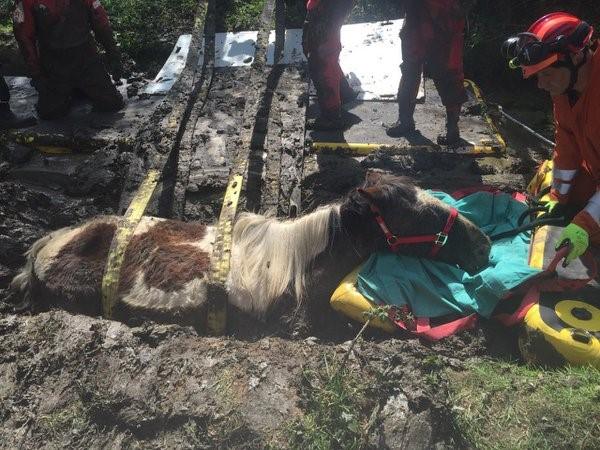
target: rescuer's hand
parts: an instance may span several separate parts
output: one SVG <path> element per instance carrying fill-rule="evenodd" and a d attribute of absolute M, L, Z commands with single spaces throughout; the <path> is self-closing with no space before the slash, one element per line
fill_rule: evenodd
<path fill-rule="evenodd" d="M 565 258 L 565 265 L 567 265 L 575 259 L 583 255 L 588 248 L 589 244 L 589 235 L 587 231 L 575 223 L 571 223 L 566 227 L 564 228 L 558 240 L 558 243 L 555 250 L 557 250 L 564 245 L 570 245 L 570 250 L 568 254 Z"/>

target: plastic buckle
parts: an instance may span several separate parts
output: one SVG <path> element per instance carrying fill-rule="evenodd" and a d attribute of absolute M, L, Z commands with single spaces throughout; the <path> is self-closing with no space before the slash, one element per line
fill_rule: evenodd
<path fill-rule="evenodd" d="M 398 237 L 394 235 L 393 235 L 387 238 L 387 244 L 391 247 L 392 247 L 396 246 L 398 241 Z"/>
<path fill-rule="evenodd" d="M 435 242 L 434 240 L 434 245 L 441 247 L 442 247 L 446 244 L 448 239 L 448 235 L 444 233 L 440 232 L 435 235 L 436 237 Z"/>

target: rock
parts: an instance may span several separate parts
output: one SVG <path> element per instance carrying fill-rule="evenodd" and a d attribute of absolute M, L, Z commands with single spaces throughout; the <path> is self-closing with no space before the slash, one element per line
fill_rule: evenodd
<path fill-rule="evenodd" d="M 4 178 L 8 175 L 10 168 L 10 163 L 6 162 L 1 162 L 0 165 L 0 180 Z"/>
<path fill-rule="evenodd" d="M 403 448 L 403 444 L 406 426 L 409 413 L 408 399 L 402 392 L 389 398 L 381 413 L 382 422 L 380 431 L 379 440 L 384 442 L 387 448 Z M 382 442 L 375 446 L 381 446 Z"/>
<path fill-rule="evenodd" d="M 2 147 L 2 151 L 4 159 L 10 163 L 15 164 L 22 164 L 30 160 L 34 152 L 34 148 L 12 143 L 6 145 L 8 146 Z"/>

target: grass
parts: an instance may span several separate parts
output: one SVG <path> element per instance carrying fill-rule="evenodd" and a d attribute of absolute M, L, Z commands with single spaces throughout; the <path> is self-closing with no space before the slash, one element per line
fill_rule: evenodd
<path fill-rule="evenodd" d="M 455 423 L 458 433 L 464 437 L 468 443 L 476 448 L 489 449 L 529 449 L 536 448 L 593 449 L 600 448 L 600 371 L 590 368 L 568 368 L 552 371 L 546 371 L 504 362 L 485 361 L 470 366 L 463 372 L 449 371 L 450 404 L 453 405 Z"/>
<path fill-rule="evenodd" d="M 289 447 L 294 449 L 313 450 L 322 450 L 334 448 L 341 448 L 350 450 L 362 448 L 366 440 L 366 427 L 369 419 L 363 412 L 368 410 L 366 396 L 368 387 L 365 380 L 360 378 L 359 374 L 353 372 L 347 369 L 339 370 L 336 362 L 326 358 L 322 366 L 314 370 L 306 369 L 302 375 L 302 395 L 306 403 L 303 408 L 304 414 L 301 418 L 295 419 L 289 426 Z"/>
<path fill-rule="evenodd" d="M 109 14 L 116 37 L 124 52 L 131 56 L 136 61 L 144 61 L 154 59 L 159 59 L 161 64 L 171 51 L 179 35 L 191 31 L 196 10 L 199 4 L 198 0 L 103 0 L 103 4 Z"/>

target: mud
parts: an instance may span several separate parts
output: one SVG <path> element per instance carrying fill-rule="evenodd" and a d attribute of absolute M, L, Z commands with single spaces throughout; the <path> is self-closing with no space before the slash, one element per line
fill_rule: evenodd
<path fill-rule="evenodd" d="M 271 337 L 249 342 L 226 338 L 199 337 L 189 328 L 148 324 L 135 328 L 112 322 L 55 311 L 30 317 L 5 314 L 0 320 L 0 378 L 2 382 L 0 392 L 0 435 L 3 448 L 65 447 L 158 448 L 258 448 L 287 446 L 289 423 L 304 414 L 303 391 L 299 383 L 301 372 L 322 366 L 325 356 L 335 358 L 347 351 L 348 343 L 330 344 L 314 338 L 292 341 Z M 444 385 L 434 382 L 440 369 L 449 366 L 461 368 L 465 355 L 454 350 L 462 345 L 470 358 L 487 352 L 485 337 L 467 334 L 453 342 L 430 348 L 413 339 L 358 343 L 348 367 L 370 386 L 363 410 L 355 413 L 367 417 L 374 411 L 380 411 L 364 448 L 455 448 L 462 443 L 453 433 L 444 402 Z"/>

